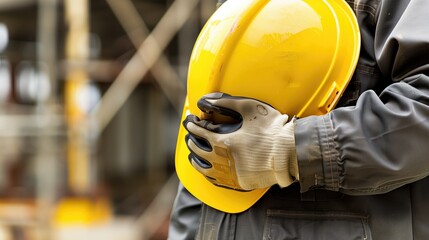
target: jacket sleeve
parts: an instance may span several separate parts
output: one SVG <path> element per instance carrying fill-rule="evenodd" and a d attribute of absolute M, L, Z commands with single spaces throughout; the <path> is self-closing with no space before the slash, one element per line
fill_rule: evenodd
<path fill-rule="evenodd" d="M 295 131 L 301 188 L 302 193 L 312 188 L 319 188 L 337 191 L 355 195 L 364 195 L 384 193 L 423 178 L 429 175 L 429 13 L 429 0 L 415 0 L 403 1 L 387 0 L 380 3 L 373 39 L 373 47 L 376 64 L 381 72 L 381 80 L 386 87 L 380 93 L 370 90 L 364 91 L 359 97 L 355 106 L 338 108 L 326 115 L 306 117 L 298 120 Z"/>
<path fill-rule="evenodd" d="M 183 185 L 179 182 L 178 190 L 170 218 L 168 234 L 168 240 L 176 240 L 195 239 L 200 220 L 201 210 L 202 203 L 186 190 Z"/>

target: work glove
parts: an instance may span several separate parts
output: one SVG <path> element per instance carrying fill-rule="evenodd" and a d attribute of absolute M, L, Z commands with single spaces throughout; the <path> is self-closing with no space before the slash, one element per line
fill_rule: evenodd
<path fill-rule="evenodd" d="M 188 133 L 185 140 L 190 151 L 189 159 L 194 168 L 204 175 L 209 181 L 216 185 L 237 190 L 250 190 L 269 187 L 275 184 L 285 187 L 298 180 L 298 170 L 294 136 L 294 119 L 288 122 L 288 116 L 281 113 L 266 103 L 250 98 L 236 97 L 223 93 L 214 93 L 203 96 L 197 104 L 203 113 L 201 119 L 194 115 L 188 115 L 183 123 Z"/>

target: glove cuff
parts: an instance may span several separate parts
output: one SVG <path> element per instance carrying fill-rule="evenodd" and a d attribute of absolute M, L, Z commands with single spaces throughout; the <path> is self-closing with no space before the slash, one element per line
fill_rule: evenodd
<path fill-rule="evenodd" d="M 275 177 L 277 182 L 280 187 L 286 187 L 299 180 L 299 174 L 297 160 L 295 142 L 294 132 L 295 126 L 295 118 L 294 118 L 285 125 L 281 132 L 281 136 L 279 140 L 279 148 L 283 149 L 282 155 L 274 159 L 274 171 Z"/>

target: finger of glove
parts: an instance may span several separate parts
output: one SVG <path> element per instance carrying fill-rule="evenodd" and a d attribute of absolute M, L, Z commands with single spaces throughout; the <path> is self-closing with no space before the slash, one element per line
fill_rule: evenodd
<path fill-rule="evenodd" d="M 185 139 L 187 146 L 190 151 L 190 154 L 188 155 L 188 159 L 193 167 L 199 172 L 205 176 L 208 180 L 212 182 L 216 182 L 215 178 L 210 176 L 213 170 L 213 164 L 208 160 L 198 155 L 199 150 L 195 151 L 195 149 L 199 149 L 198 147 L 196 148 L 195 142 L 195 138 L 190 134 L 185 135 Z"/>
<path fill-rule="evenodd" d="M 242 118 L 241 114 L 235 111 L 230 109 L 217 106 L 206 100 L 206 97 L 209 96 L 216 98 L 217 95 L 221 95 L 230 96 L 222 93 L 216 93 L 214 94 L 210 94 L 203 97 L 199 100 L 197 104 L 204 114 L 203 115 L 204 119 L 210 120 L 208 124 L 203 127 L 217 133 L 230 133 L 235 131 L 239 129 L 242 125 Z"/>
<path fill-rule="evenodd" d="M 185 138 L 187 146 L 193 156 L 191 157 L 198 158 L 194 161 L 198 164 L 203 168 L 206 169 L 211 168 L 213 165 L 211 160 L 215 157 L 217 157 L 213 154 L 215 154 L 211 149 L 211 145 L 210 148 L 208 148 L 200 143 L 201 140 L 196 139 L 195 137 L 190 134 L 188 134 Z M 189 160 L 193 160 L 195 159 L 191 159 Z"/>
<path fill-rule="evenodd" d="M 239 112 L 235 111 L 228 106 L 220 106 L 216 104 L 213 104 L 213 101 L 209 101 L 211 100 L 230 99 L 236 99 L 236 97 L 223 93 L 210 93 L 212 94 L 207 94 L 200 98 L 201 99 L 197 102 L 197 106 L 205 113 L 210 114 L 215 113 L 226 116 L 231 117 L 235 122 L 239 122 L 242 120 L 242 116 Z"/>
<path fill-rule="evenodd" d="M 199 118 L 194 115 L 188 115 L 183 122 L 185 128 L 189 133 L 185 137 L 185 141 L 189 150 L 192 152 L 189 156 L 189 159 L 192 163 L 192 160 L 196 162 L 200 167 L 206 169 L 211 167 L 213 165 L 209 161 L 199 156 L 199 152 L 212 152 L 212 147 L 209 141 L 203 137 L 195 133 L 195 131 L 190 130 L 188 127 L 189 124 L 195 124 L 206 125 Z"/>
<path fill-rule="evenodd" d="M 196 116 L 191 114 L 192 115 L 188 115 L 183 122 L 183 127 L 184 125 L 185 129 L 189 131 L 188 127 L 188 123 L 192 123 L 198 126 L 211 132 L 213 132 L 217 133 L 222 132 L 220 129 L 222 126 L 218 124 L 214 124 L 212 121 L 206 120 L 202 120 Z"/>
<path fill-rule="evenodd" d="M 243 97 L 231 96 L 227 94 L 221 93 L 215 93 L 213 94 L 208 94 L 204 96 L 199 100 L 198 105 L 200 109 L 206 112 L 216 112 L 224 115 L 231 116 L 235 118 L 239 118 L 243 119 L 243 116 L 263 116 L 278 115 L 281 113 L 270 105 L 262 101 L 256 99 Z"/>
<path fill-rule="evenodd" d="M 221 124 L 213 124 L 212 122 L 205 120 L 199 120 L 199 118 L 193 115 L 189 115 L 183 122 L 185 129 L 197 139 L 205 141 L 195 142 L 197 143 L 204 144 L 212 146 L 213 144 L 223 146 L 222 141 L 226 135 L 223 133 L 218 133 L 220 127 L 222 128 Z"/>
<path fill-rule="evenodd" d="M 211 182 L 215 184 L 216 180 L 215 178 L 210 176 L 210 175 L 212 171 L 212 165 L 208 166 L 204 165 L 205 163 L 209 163 L 207 160 L 203 159 L 200 157 L 191 152 L 188 156 L 188 158 L 191 164 L 194 168 Z"/>
<path fill-rule="evenodd" d="M 187 147 L 198 156 L 211 162 L 216 161 L 224 162 L 225 156 L 221 156 L 225 151 L 221 151 L 222 154 L 218 155 L 217 151 L 214 151 L 214 146 L 216 146 L 220 149 L 225 148 L 224 142 L 223 141 L 228 135 L 211 132 L 211 131 L 206 129 L 207 124 L 202 124 L 203 126 L 198 125 L 204 122 L 208 121 L 201 120 L 194 122 L 199 118 L 190 116 L 184 121 L 185 127 L 189 133 L 186 139 Z"/>
<path fill-rule="evenodd" d="M 205 169 L 209 169 L 212 168 L 212 164 L 208 161 L 204 159 L 203 159 L 195 154 L 191 152 L 188 156 L 188 159 L 195 169 L 196 169 L 201 173 L 205 173 Z"/>
<path fill-rule="evenodd" d="M 207 144 L 205 139 L 199 139 L 194 136 L 190 134 L 186 134 L 185 139 L 186 145 L 191 153 L 189 154 L 188 158 L 190 161 L 194 161 L 203 168 L 211 168 L 212 164 L 208 161 L 205 159 L 198 156 L 191 147 L 190 145 L 191 141 L 196 147 L 205 151 L 211 151 L 212 149 L 210 145 L 211 144 Z M 202 140 L 203 144 L 200 143 Z"/>
<path fill-rule="evenodd" d="M 192 135 L 193 139 L 194 140 L 195 140 L 203 145 L 211 145 L 208 139 L 209 136 L 210 138 L 211 131 L 207 129 L 205 129 L 205 127 L 208 123 L 208 121 L 204 120 L 199 120 L 196 116 L 192 115 L 190 115 L 186 117 L 187 118 L 183 121 L 183 125 L 186 130 Z"/>
<path fill-rule="evenodd" d="M 199 172 L 212 182 L 216 184 L 217 180 L 214 176 L 216 175 L 217 170 L 213 168 L 213 163 L 208 160 L 204 157 L 205 153 L 198 150 L 196 151 L 194 150 L 195 144 L 194 146 L 192 140 L 188 140 L 190 141 L 187 141 L 188 148 L 189 148 L 191 152 L 188 156 L 188 158 L 192 166 Z"/>

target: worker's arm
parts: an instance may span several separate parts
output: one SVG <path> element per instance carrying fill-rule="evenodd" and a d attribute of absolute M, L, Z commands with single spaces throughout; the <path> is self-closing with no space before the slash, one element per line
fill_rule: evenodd
<path fill-rule="evenodd" d="M 371 85 L 376 91 L 369 90 L 362 92 L 355 106 L 337 108 L 328 115 L 303 118 L 296 121 L 295 135 L 301 187 L 301 191 L 306 191 L 310 188 L 320 188 L 345 192 L 351 194 L 374 194 L 387 192 L 411 182 L 417 181 L 429 175 L 429 33 L 429 0 L 412 0 L 410 1 L 381 1 L 373 29 L 362 29 L 363 43 L 373 43 L 374 66 L 370 66 L 371 62 L 360 62 L 361 65 L 370 67 L 379 66 L 379 75 L 369 72 L 361 80 L 363 85 Z M 364 46 L 368 51 L 372 46 Z M 377 92 L 380 87 L 385 89 Z"/>

